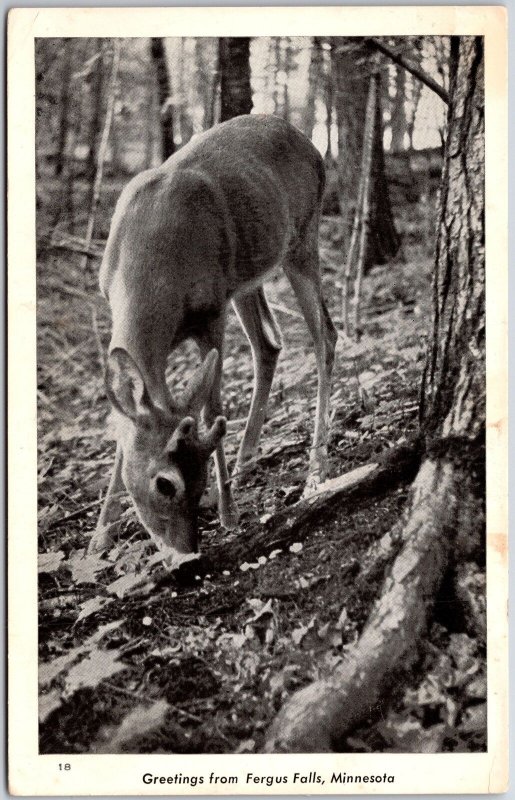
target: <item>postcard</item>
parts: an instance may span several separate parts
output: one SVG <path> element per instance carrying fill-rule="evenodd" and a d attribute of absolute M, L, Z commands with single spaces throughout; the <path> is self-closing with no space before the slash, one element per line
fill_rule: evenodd
<path fill-rule="evenodd" d="M 15 796 L 478 793 L 503 792 L 508 782 L 507 635 L 507 21 L 504 7 L 79 8 L 13 9 L 8 21 L 9 787 Z"/>

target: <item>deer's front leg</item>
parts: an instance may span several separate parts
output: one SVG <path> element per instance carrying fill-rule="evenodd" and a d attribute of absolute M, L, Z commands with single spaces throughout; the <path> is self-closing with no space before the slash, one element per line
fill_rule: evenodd
<path fill-rule="evenodd" d="M 233 530 L 237 525 L 239 516 L 237 507 L 232 495 L 231 482 L 227 466 L 222 439 L 217 446 L 214 455 L 218 497 L 218 505 L 220 520 L 223 527 L 228 530 Z M 222 354 L 222 336 L 205 341 L 199 342 L 203 359 L 207 351 L 213 346 L 217 348 L 219 353 L 215 376 L 203 411 L 203 415 L 206 426 L 210 427 L 217 416 L 223 414 L 221 395 L 221 384 L 223 359 Z"/>
<path fill-rule="evenodd" d="M 106 551 L 113 543 L 113 528 L 120 519 L 122 508 L 120 501 L 120 495 L 125 489 L 121 475 L 123 459 L 123 455 L 121 445 L 117 444 L 116 449 L 115 460 L 109 484 L 97 525 L 89 544 L 88 551 L 89 553 Z"/>

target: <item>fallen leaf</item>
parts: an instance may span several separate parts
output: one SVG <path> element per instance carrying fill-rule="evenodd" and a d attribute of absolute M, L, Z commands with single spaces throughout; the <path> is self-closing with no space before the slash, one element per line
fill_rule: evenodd
<path fill-rule="evenodd" d="M 38 717 L 40 723 L 44 723 L 51 713 L 62 705 L 62 694 L 60 690 L 54 689 L 48 693 L 40 696 L 38 706 Z"/>
<path fill-rule="evenodd" d="M 165 720 L 166 715 L 170 707 L 166 701 L 161 699 L 146 708 L 142 705 L 137 706 L 128 714 L 124 718 L 119 726 L 105 744 L 98 748 L 96 752 L 105 753 L 115 753 L 126 752 L 130 742 L 135 740 L 162 726 Z"/>
<path fill-rule="evenodd" d="M 465 709 L 459 727 L 461 731 L 471 733 L 485 732 L 487 727 L 487 708 L 486 703 L 482 703 L 482 704 L 471 706 Z"/>
<path fill-rule="evenodd" d="M 141 587 L 145 584 L 150 584 L 152 589 L 155 585 L 146 575 L 133 573 L 129 573 L 117 579 L 106 587 L 108 592 L 111 594 L 115 594 L 118 598 L 122 599 L 136 587 Z"/>
<path fill-rule="evenodd" d="M 65 565 L 70 568 L 73 582 L 78 585 L 84 583 L 96 583 L 97 578 L 97 574 L 106 568 L 108 564 L 96 554 L 86 555 L 84 549 L 76 551 L 71 555 Z"/>
<path fill-rule="evenodd" d="M 58 570 L 64 558 L 64 551 L 50 551 L 38 555 L 38 573 L 41 574 L 54 572 Z"/>
<path fill-rule="evenodd" d="M 81 604 L 81 610 L 77 618 L 77 622 L 78 622 L 88 617 L 105 607 L 109 603 L 113 602 L 113 598 L 108 598 L 97 596 Z"/>
<path fill-rule="evenodd" d="M 120 671 L 126 669 L 125 665 L 118 661 L 118 651 L 111 651 L 95 650 L 77 664 L 71 668 L 66 678 L 63 697 L 68 698 L 72 696 L 78 690 L 84 688 L 95 688 L 105 679 L 110 677 Z"/>
<path fill-rule="evenodd" d="M 73 648 L 62 655 L 55 658 L 50 661 L 40 664 L 38 671 L 38 680 L 40 687 L 44 687 L 48 685 L 70 665 L 74 661 L 84 652 L 84 646 Z"/>

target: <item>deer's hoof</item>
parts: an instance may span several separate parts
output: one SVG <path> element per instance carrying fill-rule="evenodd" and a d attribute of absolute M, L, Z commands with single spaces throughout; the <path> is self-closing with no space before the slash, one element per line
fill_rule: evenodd
<path fill-rule="evenodd" d="M 112 538 L 109 533 L 109 529 L 104 527 L 98 527 L 95 531 L 89 543 L 88 550 L 88 555 L 99 554 L 107 551 L 112 546 L 113 542 Z"/>
<path fill-rule="evenodd" d="M 200 504 L 201 509 L 216 509 L 218 502 L 218 491 L 215 483 L 212 483 L 208 491 L 204 493 L 201 499 Z"/>
<path fill-rule="evenodd" d="M 247 475 L 251 472 L 253 465 L 254 467 L 255 459 L 250 456 L 247 458 L 238 457 L 231 478 L 232 487 L 234 488 L 242 483 Z"/>
<path fill-rule="evenodd" d="M 239 517 L 239 513 L 235 503 L 233 502 L 228 505 L 228 507 L 220 510 L 220 520 L 222 525 L 225 530 L 231 531 L 235 529 L 238 525 Z"/>
<path fill-rule="evenodd" d="M 308 475 L 303 493 L 301 499 L 307 499 L 311 497 L 316 494 L 320 486 L 324 480 L 319 472 Z"/>

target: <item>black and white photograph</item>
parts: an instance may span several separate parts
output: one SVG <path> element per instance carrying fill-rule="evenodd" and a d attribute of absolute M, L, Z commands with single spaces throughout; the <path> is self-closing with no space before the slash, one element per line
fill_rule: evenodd
<path fill-rule="evenodd" d="M 38 562 L 28 594 L 37 618 L 37 756 L 57 756 L 55 781 L 72 780 L 73 756 L 243 755 L 239 769 L 195 771 L 179 758 L 157 768 L 146 757 L 135 793 L 335 793 L 400 791 L 388 758 L 406 754 L 500 754 L 499 787 L 506 778 L 505 686 L 492 698 L 492 682 L 504 674 L 504 661 L 491 672 L 489 548 L 495 547 L 502 601 L 506 568 L 504 364 L 487 361 L 487 338 L 507 346 L 490 313 L 504 318 L 506 252 L 494 266 L 485 256 L 485 127 L 487 51 L 481 25 L 427 33 L 367 35 L 345 35 L 345 24 L 326 25 L 324 35 L 245 35 L 175 34 L 173 25 L 162 25 L 163 36 L 115 33 L 52 30 L 51 15 L 43 34 L 33 34 L 34 152 L 34 213 L 35 371 L 31 385 L 37 407 L 37 529 L 23 531 Z M 334 754 L 325 772 L 306 756 L 290 771 L 251 760 L 261 754 Z M 380 771 L 333 759 L 335 754 L 383 756 Z M 502 76 L 505 16 L 496 19 Z M 495 636 L 506 634 L 502 609 Z M 501 290 L 489 287 L 492 266 Z"/>

